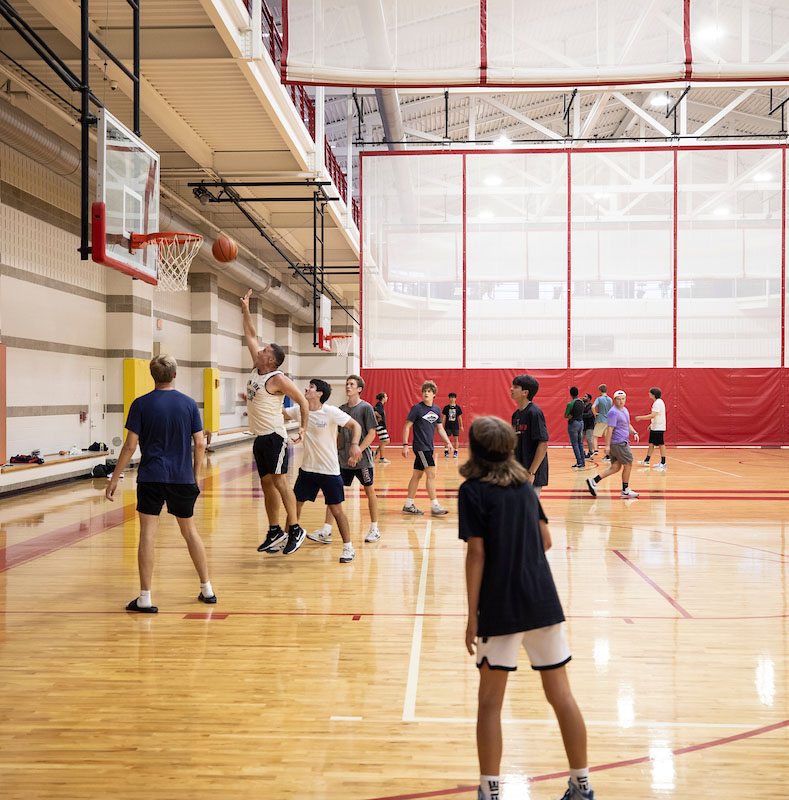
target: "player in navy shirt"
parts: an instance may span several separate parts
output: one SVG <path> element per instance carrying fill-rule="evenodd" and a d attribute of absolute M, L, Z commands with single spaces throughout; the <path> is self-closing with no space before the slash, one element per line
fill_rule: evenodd
<path fill-rule="evenodd" d="M 469 429 L 469 460 L 459 469 L 465 480 L 458 492 L 459 537 L 467 542 L 466 575 L 469 613 L 465 641 L 468 652 L 475 656 L 480 676 L 477 740 L 480 769 L 479 799 L 499 800 L 499 776 L 502 753 L 501 711 L 509 673 L 516 670 L 521 646 L 527 653 L 532 667 L 541 677 L 544 692 L 556 715 L 570 767 L 570 782 L 562 800 L 595 800 L 589 784 L 585 722 L 571 692 L 566 666 L 571 657 L 564 631 L 564 615 L 545 553 L 551 546 L 550 531 L 537 495 L 528 484 L 526 469 L 515 459 L 516 433 L 503 419 L 481 416 Z"/>
<path fill-rule="evenodd" d="M 200 493 L 198 484 L 205 448 L 202 420 L 195 400 L 174 389 L 177 363 L 171 356 L 162 354 L 150 360 L 150 369 L 155 385 L 154 391 L 133 400 L 126 423 L 127 435 L 110 482 L 105 492 L 107 499 L 113 501 L 119 478 L 140 444 L 141 454 L 137 484 L 137 509 L 140 519 L 140 535 L 138 558 L 141 588 L 140 596 L 126 606 L 128 611 L 156 613 L 159 609 L 151 604 L 151 586 L 154 558 L 154 542 L 160 513 L 165 502 L 169 513 L 175 516 L 200 579 L 199 600 L 206 603 L 217 603 L 208 575 L 206 553 L 193 519 L 195 501 Z"/>
<path fill-rule="evenodd" d="M 422 401 L 411 408 L 403 432 L 403 457 L 407 457 L 409 446 L 408 441 L 411 427 L 414 431 L 413 448 L 415 457 L 414 468 L 409 484 L 406 503 L 402 509 L 404 513 L 419 515 L 425 513 L 416 508 L 414 501 L 422 475 L 426 475 L 426 488 L 431 501 L 431 512 L 433 516 L 442 516 L 448 513 L 437 501 L 435 486 L 434 435 L 437 430 L 448 449 L 451 443 L 441 422 L 441 410 L 434 402 L 437 391 L 436 383 L 427 380 L 421 387 Z"/>

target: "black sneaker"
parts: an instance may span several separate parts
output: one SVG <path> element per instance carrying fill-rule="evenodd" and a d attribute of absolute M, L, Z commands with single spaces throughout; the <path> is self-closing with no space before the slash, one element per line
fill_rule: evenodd
<path fill-rule="evenodd" d="M 293 525 L 290 529 L 287 535 L 287 542 L 282 551 L 285 556 L 293 553 L 300 548 L 306 536 L 306 530 L 297 525 Z"/>
<path fill-rule="evenodd" d="M 197 599 L 204 603 L 211 604 L 215 604 L 217 601 L 217 597 L 214 593 L 211 597 L 205 597 L 201 591 Z"/>
<path fill-rule="evenodd" d="M 287 535 L 281 527 L 277 526 L 277 527 L 268 531 L 265 541 L 257 547 L 258 552 L 277 552 L 287 537 Z"/>

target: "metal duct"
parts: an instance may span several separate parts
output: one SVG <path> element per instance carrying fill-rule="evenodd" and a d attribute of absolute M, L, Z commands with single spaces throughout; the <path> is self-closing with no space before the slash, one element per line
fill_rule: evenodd
<path fill-rule="evenodd" d="M 27 114 L 0 98 L 0 140 L 14 149 L 79 186 L 80 179 L 80 154 L 78 149 L 47 129 Z M 280 306 L 283 311 L 289 312 L 300 321 L 312 323 L 312 309 L 308 301 L 267 273 L 263 262 L 256 263 L 239 256 L 234 262 L 228 264 L 223 268 L 224 272 Z M 200 234 L 204 237 L 200 252 L 202 257 L 213 262 L 211 250 L 214 238 L 201 226 L 188 222 L 166 206 L 160 203 L 160 230 L 172 229 Z M 91 181 L 95 183 L 96 176 L 95 167 L 91 166 Z"/>

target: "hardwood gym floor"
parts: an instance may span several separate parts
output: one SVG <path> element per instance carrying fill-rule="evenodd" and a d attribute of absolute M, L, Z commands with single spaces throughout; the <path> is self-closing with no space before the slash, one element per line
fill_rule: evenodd
<path fill-rule="evenodd" d="M 408 518 L 400 513 L 412 464 L 390 447 L 391 465 L 376 469 L 383 539 L 365 545 L 367 504 L 354 487 L 347 503 L 358 558 L 350 565 L 339 565 L 339 534 L 331 546 L 308 542 L 293 556 L 258 554 L 266 525 L 263 501 L 251 460 L 251 442 L 209 455 L 196 517 L 206 543 L 218 605 L 197 603 L 198 582 L 173 520 L 163 514 L 153 592 L 159 615 L 132 615 L 123 608 L 137 594 L 135 472 L 127 473 L 115 505 L 102 499 L 103 481 L 85 481 L 4 500 L 0 506 L 0 669 L 3 689 L 0 739 L 0 793 L 5 798 L 121 798 L 155 800 L 210 798 L 368 800 L 440 797 L 475 799 L 478 773 L 474 737 L 477 672 L 462 643 L 465 626 L 464 549 L 456 530 L 457 463 L 438 454 L 440 497 L 451 512 L 447 518 Z M 569 449 L 550 450 L 551 483 L 542 496 L 555 541 L 549 559 L 568 619 L 572 685 L 588 723 L 593 785 L 599 800 L 714 797 L 719 800 L 784 798 L 789 780 L 789 542 L 789 450 L 669 450 L 669 471 L 663 474 L 636 466 L 630 483 L 641 499 L 622 502 L 616 477 L 604 482 L 596 502 L 585 491 L 585 473 L 575 474 Z M 557 727 L 536 678 L 524 658 L 510 682 L 505 708 L 505 800 L 557 798 L 564 792 L 566 764 Z M 322 521 L 323 505 L 306 505 L 302 523 L 309 532 Z"/>

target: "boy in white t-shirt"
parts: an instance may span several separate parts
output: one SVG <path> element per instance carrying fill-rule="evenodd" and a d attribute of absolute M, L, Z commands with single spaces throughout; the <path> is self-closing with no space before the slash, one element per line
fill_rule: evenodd
<path fill-rule="evenodd" d="M 664 439 L 666 428 L 666 410 L 665 403 L 662 399 L 662 393 L 660 388 L 654 387 L 649 390 L 649 394 L 653 401 L 650 414 L 641 415 L 636 417 L 636 421 L 650 420 L 648 452 L 644 460 L 638 463 L 644 466 L 650 466 L 650 459 L 656 445 L 660 448 L 661 463 L 653 465 L 657 471 L 663 471 L 667 469 Z"/>
<path fill-rule="evenodd" d="M 351 441 L 348 460 L 349 466 L 355 466 L 361 458 L 362 453 L 359 447 L 362 427 L 352 417 L 337 407 L 325 404 L 331 393 L 330 385 L 321 379 L 311 379 L 304 393 L 309 407 L 309 419 L 304 438 L 304 453 L 294 489 L 299 516 L 304 502 L 315 500 L 319 491 L 323 493 L 325 502 L 337 522 L 343 543 L 343 548 L 339 563 L 350 563 L 356 555 L 350 538 L 349 524 L 343 509 L 344 488 L 339 465 L 337 445 L 337 429 L 342 426 L 351 430 Z M 284 414 L 293 419 L 300 420 L 300 410 L 297 405 L 283 410 Z"/>

